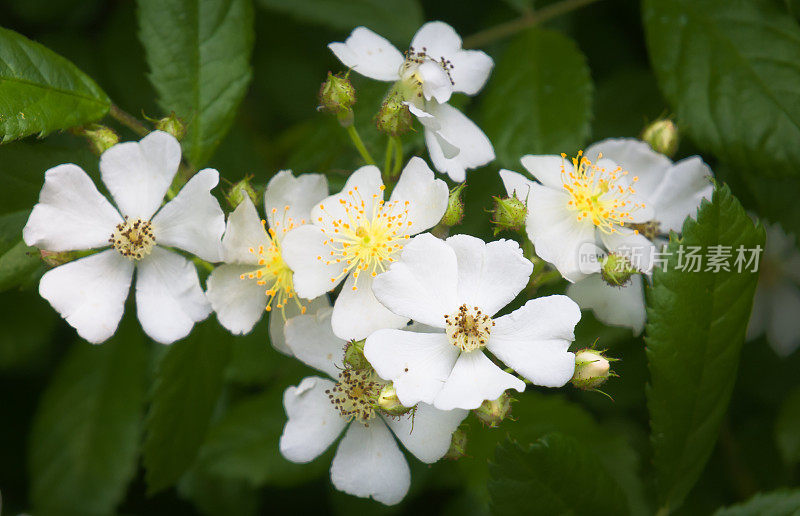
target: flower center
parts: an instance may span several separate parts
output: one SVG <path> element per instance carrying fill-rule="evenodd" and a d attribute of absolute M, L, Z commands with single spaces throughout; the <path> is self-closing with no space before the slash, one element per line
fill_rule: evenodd
<path fill-rule="evenodd" d="M 427 53 L 427 48 L 425 47 L 418 51 L 411 47 L 405 53 L 405 59 L 399 70 L 400 80 L 400 91 L 405 99 L 414 102 L 414 97 L 421 98 L 423 95 L 423 85 L 425 80 L 420 70 L 420 66 L 429 62 L 440 66 L 442 70 L 441 74 L 443 81 L 449 81 L 450 85 L 455 85 L 450 71 L 454 69 L 454 64 L 444 57 L 436 58 Z"/>
<path fill-rule="evenodd" d="M 331 402 L 345 420 L 350 421 L 355 420 L 359 422 L 365 422 L 375 417 L 377 401 L 383 384 L 374 380 L 371 371 L 365 370 L 343 369 L 339 375 L 339 381 L 332 388 L 325 391 Z"/>
<path fill-rule="evenodd" d="M 126 216 L 124 222 L 117 225 L 109 240 L 109 241 L 120 254 L 132 260 L 140 260 L 151 252 L 156 243 L 152 230 L 151 222 L 137 218 L 138 219 L 130 219 Z"/>
<path fill-rule="evenodd" d="M 266 247 L 261 245 L 256 248 L 249 248 L 249 252 L 255 255 L 260 268 L 240 276 L 241 280 L 255 280 L 258 285 L 267 287 L 266 292 L 267 296 L 266 311 L 272 311 L 273 301 L 276 308 L 280 309 L 285 319 L 285 308 L 288 301 L 292 298 L 298 306 L 301 313 L 305 313 L 306 307 L 301 304 L 293 289 L 293 274 L 291 270 L 282 258 L 280 242 L 282 235 L 297 226 L 291 217 L 285 218 L 290 206 L 285 206 L 283 220 L 279 220 L 274 216 L 278 213 L 276 208 L 272 209 L 273 218 L 272 223 L 273 227 L 264 230 L 268 237 L 269 243 Z M 262 226 L 266 227 L 266 220 L 261 220 Z M 304 219 L 300 225 L 305 223 Z"/>
<path fill-rule="evenodd" d="M 355 280 L 353 290 L 357 290 L 357 284 L 360 274 L 366 273 L 373 277 L 386 270 L 387 264 L 395 261 L 393 255 L 403 248 L 401 243 L 409 238 L 408 230 L 412 223 L 408 220 L 409 201 L 398 201 L 386 202 L 373 193 L 372 208 L 368 213 L 365 202 L 358 191 L 357 186 L 347 192 L 347 198 L 338 200 L 345 211 L 345 217 L 335 218 L 325 210 L 324 204 L 319 207 L 330 220 L 328 226 L 322 230 L 328 238 L 325 242 L 330 251 L 327 256 L 318 255 L 317 260 L 324 261 L 326 265 L 341 264 L 342 268 L 339 275 L 330 279 L 334 283 L 351 271 Z M 322 215 L 317 221 L 323 222 Z M 382 192 L 386 187 L 380 186 Z"/>
<path fill-rule="evenodd" d="M 471 351 L 482 348 L 486 345 L 492 328 L 495 324 L 491 317 L 485 314 L 477 307 L 469 307 L 464 303 L 453 315 L 445 315 L 445 331 L 451 344 L 465 352 Z"/>
<path fill-rule="evenodd" d="M 580 152 L 577 157 L 572 158 L 573 171 L 567 172 L 562 161 L 562 185 L 569 195 L 568 208 L 576 212 L 578 221 L 588 219 L 599 229 L 605 233 L 616 233 L 616 225 L 622 226 L 633 221 L 632 214 L 637 210 L 645 207 L 644 203 L 638 204 L 629 198 L 636 193 L 634 186 L 639 177 L 628 178 L 629 173 L 618 166 L 610 171 L 593 163 Z M 598 154 L 598 161 L 603 155 Z M 561 158 L 567 158 L 564 153 Z"/>

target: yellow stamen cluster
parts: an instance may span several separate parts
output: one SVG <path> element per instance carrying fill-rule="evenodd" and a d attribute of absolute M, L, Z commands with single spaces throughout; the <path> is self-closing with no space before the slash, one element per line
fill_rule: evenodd
<path fill-rule="evenodd" d="M 331 278 L 332 285 L 352 271 L 355 282 L 352 288 L 356 290 L 359 277 L 363 272 L 373 277 L 385 271 L 388 264 L 394 261 L 393 255 L 402 249 L 402 242 L 409 238 L 408 233 L 412 222 L 408 220 L 409 201 L 394 201 L 386 202 L 377 194 L 373 194 L 371 210 L 367 211 L 366 203 L 360 194 L 357 187 L 353 187 L 339 202 L 346 215 L 341 218 L 335 218 L 320 204 L 323 215 L 318 218 L 327 237 L 325 243 L 329 250 L 327 255 L 320 255 L 316 257 L 327 265 L 342 264 L 341 272 L 336 276 Z M 380 186 L 381 192 L 386 187 Z"/>
<path fill-rule="evenodd" d="M 430 61 L 439 65 L 446 75 L 451 85 L 455 85 L 452 76 L 452 71 L 455 67 L 451 61 L 442 56 L 438 58 L 429 54 L 426 47 L 422 47 L 421 50 L 416 50 L 412 47 L 404 53 L 405 59 L 399 70 L 401 91 L 405 99 L 414 101 L 416 96 L 419 100 L 423 95 L 422 87 L 423 85 L 423 80 L 422 76 L 419 72 L 419 67 L 423 64 Z"/>
<path fill-rule="evenodd" d="M 339 381 L 332 388 L 325 391 L 331 402 L 343 418 L 349 422 L 354 420 L 363 423 L 375 417 L 377 408 L 376 404 L 382 389 L 382 383 L 376 380 L 371 370 L 365 370 L 343 369 L 339 375 Z"/>
<path fill-rule="evenodd" d="M 457 312 L 451 315 L 445 315 L 445 331 L 451 344 L 465 352 L 471 351 L 482 348 L 486 345 L 492 328 L 495 324 L 490 316 L 483 313 L 477 306 L 471 307 L 464 304 L 459 307 Z"/>
<path fill-rule="evenodd" d="M 275 207 L 271 210 L 272 218 L 272 227 L 267 228 L 267 223 L 264 219 L 261 222 L 270 243 L 266 246 L 260 245 L 256 248 L 248 248 L 249 252 L 256 256 L 259 268 L 254 271 L 240 275 L 241 280 L 255 280 L 258 285 L 266 287 L 267 301 L 265 311 L 272 311 L 274 305 L 284 313 L 287 302 L 292 298 L 303 314 L 307 308 L 301 304 L 295 293 L 293 286 L 293 274 L 291 270 L 282 258 L 280 241 L 285 233 L 296 227 L 296 223 L 291 217 L 286 218 L 290 206 L 286 206 L 283 211 L 283 221 L 277 218 L 278 211 Z M 306 220 L 301 220 L 298 225 L 304 224 Z"/>
<path fill-rule="evenodd" d="M 572 158 L 573 170 L 568 172 L 562 161 L 562 185 L 569 195 L 568 208 L 577 213 L 577 219 L 581 221 L 588 219 L 599 229 L 605 233 L 617 233 L 617 226 L 624 226 L 633 222 L 632 213 L 646 206 L 632 201 L 630 197 L 636 193 L 634 186 L 639 177 L 628 178 L 629 173 L 618 166 L 611 171 L 592 163 L 580 150 L 577 157 Z M 602 158 L 602 154 L 598 154 L 598 160 Z M 562 154 L 562 158 L 566 158 L 566 154 Z"/>
<path fill-rule="evenodd" d="M 150 221 L 139 219 L 130 219 L 126 216 L 123 223 L 117 225 L 109 240 L 109 241 L 120 254 L 132 260 L 140 260 L 151 252 L 155 244 L 155 239 Z"/>

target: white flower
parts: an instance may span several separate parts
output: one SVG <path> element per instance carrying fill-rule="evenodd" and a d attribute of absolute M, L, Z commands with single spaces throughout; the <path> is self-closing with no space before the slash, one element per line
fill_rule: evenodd
<path fill-rule="evenodd" d="M 329 47 L 341 62 L 360 74 L 376 80 L 396 83 L 394 91 L 401 95 L 413 113 L 425 127 L 425 138 L 432 161 L 439 172 L 445 172 L 455 181 L 465 181 L 465 170 L 488 164 L 495 156 L 491 143 L 482 131 L 458 110 L 446 104 L 454 91 L 474 95 L 482 89 L 493 67 L 493 60 L 482 51 L 462 50 L 461 38 L 448 24 L 441 22 L 428 22 L 419 29 L 412 40 L 411 47 L 404 55 L 385 39 L 364 27 L 356 27 L 344 43 L 330 43 Z"/>
<path fill-rule="evenodd" d="M 225 264 L 216 268 L 208 278 L 207 296 L 221 324 L 234 334 L 244 334 L 250 332 L 265 310 L 270 312 L 270 334 L 273 347 L 288 354 L 283 335 L 283 324 L 286 319 L 304 312 L 306 308 L 295 295 L 292 272 L 283 259 L 281 252 L 281 242 L 288 231 L 309 221 L 312 207 L 329 194 L 326 178 L 320 174 L 306 174 L 294 177 L 290 171 L 281 171 L 272 178 L 266 188 L 264 198 L 266 220 L 261 219 L 249 197 L 245 195 L 243 200 L 230 215 L 222 242 Z"/>
<path fill-rule="evenodd" d="M 392 434 L 417 458 L 426 463 L 435 463 L 449 450 L 452 434 L 468 413 L 462 410 L 440 411 L 429 405 L 419 404 L 413 413 L 391 417 L 382 414 L 370 403 L 384 383 L 367 370 L 342 369 L 342 352 L 345 342 L 333 335 L 330 324 L 331 308 L 322 308 L 315 314 L 302 315 L 289 320 L 285 328 L 288 346 L 301 361 L 326 373 L 338 381 L 317 377 L 306 377 L 298 386 L 288 388 L 284 394 L 284 405 L 288 419 L 279 443 L 282 455 L 292 462 L 307 463 L 318 457 L 347 429 L 337 449 L 331 468 L 331 481 L 337 489 L 356 496 L 369 497 L 388 505 L 399 503 L 407 492 L 410 484 L 409 467 Z"/>
<path fill-rule="evenodd" d="M 672 231 L 680 231 L 687 216 L 693 216 L 703 199 L 710 199 L 714 187 L 708 179 L 714 175 L 706 164 L 697 156 L 674 163 L 665 156 L 653 151 L 647 143 L 633 139 L 608 139 L 593 145 L 582 155 L 586 163 L 579 171 L 558 156 L 524 156 L 522 165 L 541 182 L 536 183 L 517 173 L 506 170 L 500 172 L 508 194 L 514 194 L 528 204 L 526 231 L 540 257 L 553 264 L 572 283 L 566 293 L 585 309 L 592 309 L 599 320 L 607 324 L 631 327 L 637 335 L 644 329 L 645 309 L 642 276 L 634 275 L 630 283 L 623 287 L 613 287 L 606 284 L 597 273 L 586 275 L 599 269 L 599 265 L 579 262 L 586 256 L 581 246 L 588 243 L 601 245 L 608 251 L 630 256 L 645 274 L 651 273 L 654 255 L 664 242 L 663 236 Z"/>
<path fill-rule="evenodd" d="M 767 241 L 759 264 L 759 278 L 747 334 L 748 341 L 765 333 L 768 340 L 777 354 L 784 357 L 794 352 L 800 344 L 800 268 L 800 254 L 795 239 L 784 232 L 779 225 L 766 225 Z"/>
<path fill-rule="evenodd" d="M 302 298 L 313 299 L 332 289 L 346 278 L 344 286 L 335 303 L 332 320 L 334 334 L 343 339 L 363 339 L 376 329 L 403 326 L 408 320 L 391 312 L 376 300 L 371 289 L 373 279 L 393 262 L 409 236 L 425 231 L 438 223 L 446 210 L 449 192 L 446 183 L 436 178 L 423 160 L 415 157 L 405 167 L 389 201 L 385 203 L 380 172 L 375 166 L 363 166 L 349 177 L 342 192 L 327 198 L 311 210 L 311 223 L 288 232 L 282 244 L 284 260 L 294 272 L 294 288 Z"/>
<path fill-rule="evenodd" d="M 224 214 L 210 191 L 218 182 L 218 171 L 210 169 L 201 170 L 190 179 L 174 199 L 160 206 L 181 163 L 180 143 L 167 133 L 155 131 L 138 142 L 127 142 L 110 147 L 100 158 L 101 179 L 114 199 L 119 211 L 101 195 L 87 174 L 77 165 L 63 164 L 48 170 L 40 196 L 23 231 L 24 240 L 28 245 L 51 251 L 80 250 L 110 248 L 50 270 L 41 279 L 38 292 L 88 341 L 99 344 L 114 334 L 122 316 L 135 268 L 137 272 L 136 291 L 137 316 L 145 332 L 156 341 L 167 344 L 188 335 L 194 324 L 208 317 L 210 307 L 201 289 L 195 267 L 190 261 L 163 246 L 179 248 L 212 262 L 222 259 L 220 239 L 224 230 Z"/>
<path fill-rule="evenodd" d="M 505 372 L 485 355 L 484 348 L 534 384 L 557 388 L 569 381 L 574 371 L 574 354 L 567 351 L 574 337 L 573 330 L 580 318 L 579 306 L 565 296 L 552 296 L 530 300 L 522 307 L 508 315 L 493 319 L 496 313 L 514 299 L 525 286 L 532 271 L 532 263 L 523 257 L 518 245 L 514 241 L 501 240 L 489 243 L 467 235 L 456 235 L 442 242 L 428 233 L 414 238 L 404 249 L 400 260 L 374 281 L 373 290 L 377 298 L 392 311 L 439 330 L 436 334 L 389 329 L 380 330 L 367 337 L 364 354 L 380 376 L 393 382 L 400 402 L 407 406 L 420 402 L 431 403 L 442 411 L 456 408 L 475 409 L 484 401 L 496 399 L 508 388 L 524 391 L 525 383 L 518 378 Z"/>

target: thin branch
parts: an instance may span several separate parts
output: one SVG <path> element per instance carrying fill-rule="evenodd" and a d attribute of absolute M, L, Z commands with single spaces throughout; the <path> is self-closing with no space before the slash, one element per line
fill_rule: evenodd
<path fill-rule="evenodd" d="M 111 104 L 109 115 L 123 125 L 130 129 L 139 136 L 143 137 L 147 135 L 150 131 L 144 124 L 135 117 L 121 109 L 114 104 Z"/>

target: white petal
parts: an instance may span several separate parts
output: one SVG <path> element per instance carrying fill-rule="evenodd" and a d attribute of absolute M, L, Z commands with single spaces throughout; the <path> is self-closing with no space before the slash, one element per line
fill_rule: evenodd
<path fill-rule="evenodd" d="M 642 272 L 647 273 L 651 272 L 654 261 L 656 248 L 652 241 L 642 235 L 625 228 L 621 228 L 614 233 L 601 233 L 600 236 L 607 249 L 611 252 L 615 252 L 629 259 L 632 265 Z"/>
<path fill-rule="evenodd" d="M 425 99 L 428 100 L 434 99 L 441 104 L 448 101 L 453 91 L 453 87 L 450 77 L 439 62 L 426 61 L 417 67 L 417 72 L 420 76 L 422 84 L 422 91 Z"/>
<path fill-rule="evenodd" d="M 282 310 L 271 309 L 269 319 L 269 330 L 270 342 L 276 350 L 288 356 L 293 356 L 292 351 L 287 343 L 285 333 L 285 328 L 289 321 L 302 315 L 302 307 L 306 308 L 306 314 L 313 316 L 323 309 L 331 309 L 331 304 L 326 294 L 310 301 L 306 301 L 299 305 L 295 302 L 296 298 L 291 300 L 285 306 Z"/>
<path fill-rule="evenodd" d="M 444 333 L 421 333 L 391 329 L 384 329 L 371 334 L 366 340 L 364 351 L 365 356 L 380 377 L 393 382 L 399 399 L 404 406 L 411 406 L 419 402 L 432 403 L 449 376 L 461 351 L 450 343 Z"/>
<path fill-rule="evenodd" d="M 287 388 L 283 397 L 283 404 L 288 419 L 279 442 L 280 453 L 288 460 L 297 463 L 308 463 L 323 453 L 336 439 L 347 424 L 330 401 L 325 391 L 335 386 L 332 381 L 316 377 L 308 377 L 303 379 L 299 385 Z"/>
<path fill-rule="evenodd" d="M 480 406 L 484 400 L 493 400 L 499 397 L 505 390 L 513 388 L 522 393 L 525 388 L 525 383 L 511 374 L 504 372 L 496 365 L 480 350 L 476 351 L 461 353 L 451 373 L 444 386 L 434 400 L 434 406 L 440 410 L 465 409 L 474 409 Z"/>
<path fill-rule="evenodd" d="M 534 384 L 549 387 L 561 387 L 572 378 L 574 371 L 574 354 L 567 351 L 574 338 L 574 329 L 581 317 L 581 312 L 575 302 L 565 296 L 557 295 L 533 299 L 513 312 L 496 320 L 487 347 L 496 357 Z"/>
<path fill-rule="evenodd" d="M 487 243 L 471 235 L 460 234 L 449 238 L 445 241 L 455 251 L 458 265 L 458 302 L 479 307 L 485 314 L 492 316 L 516 297 L 524 289 L 533 270 L 532 262 L 525 258 L 518 244 L 512 240 L 500 240 Z"/>
<path fill-rule="evenodd" d="M 672 231 L 681 232 L 684 220 L 688 217 L 695 217 L 700 204 L 703 199 L 710 200 L 713 192 L 713 173 L 700 157 L 695 156 L 680 161 L 667 169 L 664 173 L 662 181 L 648 199 L 654 209 L 656 218 L 660 224 L 660 230 L 663 234 Z"/>
<path fill-rule="evenodd" d="M 529 194 L 531 189 L 531 185 L 533 182 L 522 174 L 505 169 L 500 169 L 499 174 L 502 180 L 508 196 L 511 197 L 513 196 L 527 204 Z"/>
<path fill-rule="evenodd" d="M 373 79 L 383 81 L 394 81 L 399 79 L 399 70 L 404 60 L 403 56 L 389 41 L 364 27 L 356 27 L 344 43 L 330 43 L 328 47 L 342 63 L 360 74 Z"/>
<path fill-rule="evenodd" d="M 544 186 L 560 191 L 564 191 L 562 176 L 565 172 L 567 174 L 573 171 L 573 166 L 569 160 L 556 155 L 526 155 L 521 158 L 521 163 L 525 169 L 529 172 Z"/>
<path fill-rule="evenodd" d="M 412 40 L 411 45 L 415 52 L 424 52 L 433 59 L 437 60 L 443 57 L 448 58 L 452 56 L 462 48 L 462 41 L 460 37 L 452 27 L 446 23 L 439 21 L 427 22 L 417 31 Z"/>
<path fill-rule="evenodd" d="M 228 263 L 247 264 L 256 265 L 258 261 L 257 253 L 249 251 L 256 250 L 261 246 L 266 248 L 270 246 L 270 241 L 256 209 L 249 196 L 245 196 L 243 200 L 228 217 L 225 233 L 222 239 L 222 245 L 224 253 L 224 261 Z"/>
<path fill-rule="evenodd" d="M 412 114 L 417 117 L 421 124 L 426 128 L 437 131 L 441 128 L 441 125 L 434 115 L 426 111 L 420 106 L 415 106 L 414 103 L 407 101 L 402 102 L 407 106 Z"/>
<path fill-rule="evenodd" d="M 136 296 L 138 318 L 145 332 L 154 340 L 163 344 L 169 344 L 188 335 L 195 323 L 204 320 L 211 311 L 211 306 L 201 289 L 195 266 L 185 258 L 175 253 L 155 246 L 151 253 L 139 262 L 137 269 Z"/>
<path fill-rule="evenodd" d="M 80 336 L 89 342 L 98 343 L 105 341 L 114 334 L 123 314 L 125 301 L 128 295 L 134 267 L 133 262 L 111 249 L 59 266 L 45 273 L 40 280 L 39 292 L 68 323 L 75 328 Z"/>
<path fill-rule="evenodd" d="M 158 244 L 183 249 L 209 262 L 217 262 L 223 260 L 221 239 L 225 230 L 225 216 L 217 200 L 210 192 L 219 182 L 219 173 L 213 169 L 204 169 L 195 174 L 183 187 L 178 194 L 161 209 L 152 220 L 154 236 Z"/>
<path fill-rule="evenodd" d="M 398 203 L 407 210 L 407 221 L 412 223 L 406 234 L 416 234 L 426 230 L 438 224 L 447 209 L 449 190 L 446 183 L 440 179 L 436 179 L 433 172 L 424 160 L 418 157 L 412 157 L 404 168 L 399 180 L 392 193 L 390 200 Z"/>
<path fill-rule="evenodd" d="M 293 281 L 294 289 L 300 297 L 307 299 L 313 299 L 334 288 L 341 280 L 342 264 L 333 263 L 326 266 L 326 260 L 329 256 L 330 250 L 326 243 L 328 238 L 320 227 L 313 225 L 305 225 L 294 229 L 286 234 L 281 244 L 281 251 L 283 259 L 293 272 Z"/>
<path fill-rule="evenodd" d="M 345 282 L 334 304 L 332 319 L 332 326 L 334 334 L 345 340 L 359 340 L 363 339 L 376 330 L 387 328 L 400 328 L 408 322 L 408 318 L 394 313 L 388 309 L 377 300 L 372 290 L 373 278 L 365 274 L 359 276 L 357 284 L 357 290 L 352 290 L 356 282 L 352 273 Z"/>
<path fill-rule="evenodd" d="M 107 186 L 122 214 L 134 218 L 149 220 L 159 207 L 178 169 L 181 157 L 181 146 L 174 137 L 162 131 L 153 131 L 138 142 L 126 142 L 115 145 L 102 154 L 99 165 L 103 182 Z"/>
<path fill-rule="evenodd" d="M 295 177 L 289 169 L 277 173 L 268 183 L 265 191 L 264 200 L 265 211 L 271 227 L 280 235 L 286 227 L 292 225 L 297 226 L 310 221 L 312 208 L 329 195 L 327 179 L 323 174 L 302 174 Z"/>
<path fill-rule="evenodd" d="M 567 295 L 578 303 L 582 309 L 591 309 L 599 321 L 609 325 L 627 327 L 632 329 L 635 335 L 639 335 L 644 329 L 646 314 L 642 279 L 641 275 L 634 275 L 630 283 L 623 287 L 613 287 L 606 284 L 599 274 L 593 274 L 567 287 Z"/>
<path fill-rule="evenodd" d="M 494 64 L 492 58 L 483 52 L 475 50 L 460 50 L 449 58 L 451 64 L 450 75 L 454 83 L 453 87 L 455 91 L 462 92 L 469 95 L 473 95 L 479 92 L 485 84 L 490 74 Z"/>
<path fill-rule="evenodd" d="M 23 231 L 23 238 L 28 245 L 51 251 L 80 250 L 107 246 L 115 227 L 122 219 L 114 207 L 101 195 L 88 175 L 78 166 L 71 164 L 64 164 L 47 170 L 38 203 L 34 207 Z"/>
<path fill-rule="evenodd" d="M 331 323 L 332 308 L 325 308 L 312 315 L 300 315 L 287 320 L 284 331 L 287 345 L 294 356 L 307 365 L 328 374 L 335 379 L 343 367 L 343 352 L 346 342 L 333 334 Z"/>
<path fill-rule="evenodd" d="M 796 286 L 789 284 L 784 284 L 776 287 L 772 293 L 772 308 L 767 325 L 767 338 L 777 353 L 781 356 L 787 356 L 794 352 L 800 344 L 800 305 L 800 291 Z"/>
<path fill-rule="evenodd" d="M 371 214 L 373 207 L 373 203 L 383 199 L 383 183 L 379 169 L 375 166 L 369 165 L 360 168 L 351 174 L 341 192 L 328 197 L 319 202 L 311 211 L 311 218 L 313 223 L 327 228 L 336 220 L 348 221 L 348 206 L 352 213 L 354 205 L 360 206 L 361 210 L 367 214 Z"/>
<path fill-rule="evenodd" d="M 593 162 L 597 161 L 597 153 L 602 153 L 603 157 L 609 159 L 628 171 L 630 176 L 638 176 L 639 179 L 636 184 L 636 192 L 645 199 L 649 198 L 661 181 L 666 171 L 672 164 L 669 158 L 656 152 L 646 143 L 637 139 L 623 138 L 621 139 L 607 139 L 596 143 L 587 148 L 585 154 Z"/>
<path fill-rule="evenodd" d="M 437 104 L 430 102 L 428 108 L 429 112 L 435 116 L 441 125 L 439 131 L 435 132 L 426 129 L 425 137 L 430 156 L 437 170 L 445 172 L 455 181 L 463 181 L 465 177 L 465 170 L 480 167 L 494 160 L 495 154 L 490 141 L 478 126 L 457 109 L 447 104 Z M 436 137 L 437 133 L 461 151 L 454 157 L 448 160 L 444 155 L 441 144 Z"/>
<path fill-rule="evenodd" d="M 265 287 L 256 284 L 255 280 L 241 279 L 241 275 L 246 274 L 253 271 L 253 266 L 224 264 L 214 269 L 208 278 L 206 295 L 221 325 L 234 334 L 248 334 L 261 318 L 265 310 L 267 297 Z"/>
<path fill-rule="evenodd" d="M 413 238 L 404 247 L 399 261 L 392 264 L 389 270 L 375 278 L 372 289 L 378 300 L 390 310 L 395 313 L 434 327 L 444 328 L 444 316 L 453 313 L 458 308 L 457 287 L 457 261 L 455 251 L 443 241 L 428 233 L 424 233 Z"/>
<path fill-rule="evenodd" d="M 566 279 L 573 282 L 583 277 L 587 273 L 599 269 L 597 262 L 585 263 L 581 261 L 586 244 L 594 244 L 595 236 L 595 227 L 589 220 L 577 221 L 575 214 L 567 209 L 568 193 L 533 184 L 530 192 L 526 228 L 527 235 L 534 245 L 536 253 L 539 257 L 553 264 Z"/>
<path fill-rule="evenodd" d="M 379 418 L 369 422 L 368 426 L 357 423 L 351 424 L 338 448 L 331 467 L 331 480 L 336 489 L 355 496 L 372 498 L 386 505 L 398 504 L 405 497 L 410 485 L 410 471 L 407 463 L 386 425 Z"/>
<path fill-rule="evenodd" d="M 453 433 L 468 414 L 468 411 L 457 409 L 450 411 L 441 411 L 426 403 L 419 403 L 414 412 L 395 418 L 385 418 L 385 421 L 397 437 L 410 452 L 421 461 L 430 464 L 436 462 L 446 454 L 450 446 Z"/>

